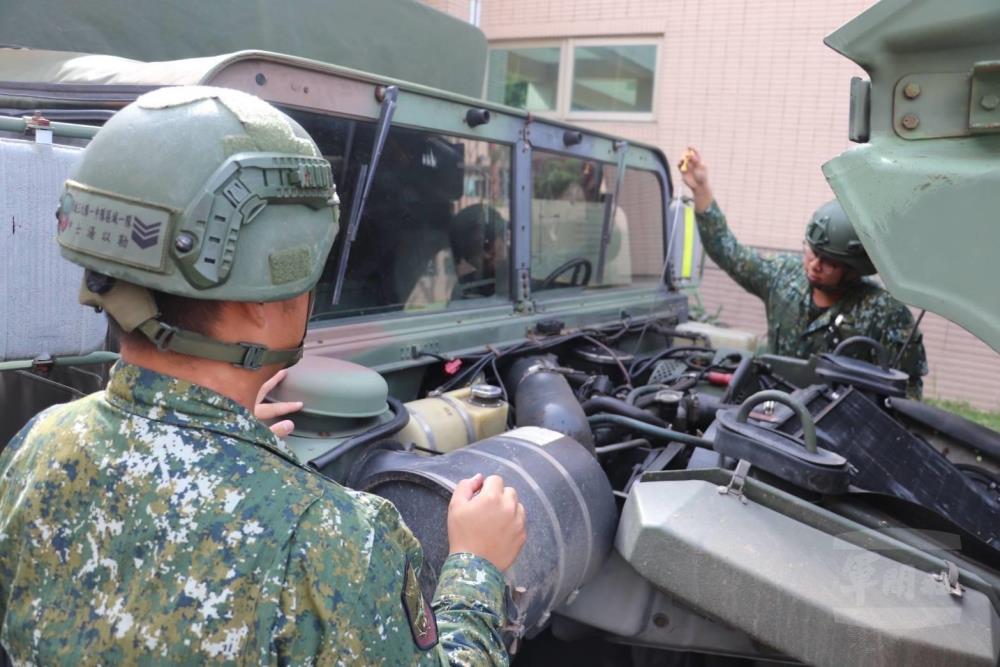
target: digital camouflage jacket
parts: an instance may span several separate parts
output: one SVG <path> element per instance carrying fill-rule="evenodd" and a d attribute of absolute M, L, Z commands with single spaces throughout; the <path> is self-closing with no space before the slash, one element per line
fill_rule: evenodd
<path fill-rule="evenodd" d="M 793 254 L 765 256 L 738 241 L 727 226 L 725 216 L 714 200 L 705 212 L 696 215 L 702 243 L 709 256 L 739 285 L 762 300 L 765 305 L 768 328 L 768 348 L 774 354 L 800 358 L 831 351 L 841 340 L 859 335 L 876 339 L 887 349 L 890 359 L 895 359 L 916 324 L 909 309 L 872 280 L 863 279 L 835 305 L 823 310 L 813 304 L 811 288 L 805 276 L 801 256 Z M 919 399 L 922 390 L 922 376 L 928 372 L 921 332 L 917 330 L 898 365 L 910 377 L 908 394 Z"/>
<path fill-rule="evenodd" d="M 127 664 L 504 665 L 508 660 L 500 635 L 504 614 L 504 579 L 491 563 L 469 554 L 451 555 L 444 565 L 432 610 L 421 597 L 417 577 L 423 552 L 390 502 L 342 487 L 301 466 L 270 431 L 239 404 L 205 388 L 120 362 L 113 370 L 107 390 L 42 412 L 13 439 L 0 458 L 0 640 L 16 664 Z"/>

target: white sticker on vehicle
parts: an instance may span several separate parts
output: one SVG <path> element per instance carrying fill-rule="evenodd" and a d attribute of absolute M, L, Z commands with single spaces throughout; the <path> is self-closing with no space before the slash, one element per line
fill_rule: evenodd
<path fill-rule="evenodd" d="M 539 446 L 543 446 L 560 439 L 564 437 L 563 434 L 544 428 L 533 426 L 528 426 L 515 429 L 506 433 L 506 436 L 515 438 L 535 444 Z"/>

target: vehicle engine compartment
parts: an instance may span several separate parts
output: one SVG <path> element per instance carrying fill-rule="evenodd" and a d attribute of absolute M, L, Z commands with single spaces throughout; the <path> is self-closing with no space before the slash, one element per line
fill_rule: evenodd
<path fill-rule="evenodd" d="M 983 595 L 986 630 L 996 620 L 1000 562 L 999 436 L 951 414 L 905 398 L 905 374 L 889 369 L 873 340 L 849 340 L 836 352 L 804 361 L 715 346 L 712 339 L 742 342 L 724 329 L 652 319 L 573 331 L 556 321 L 541 321 L 522 342 L 456 356 L 420 352 L 403 384 L 388 371 L 359 415 L 315 415 L 315 401 L 299 391 L 304 377 L 325 396 L 324 406 L 344 405 L 337 394 L 360 394 L 357 374 L 378 378 L 376 371 L 316 356 L 289 377 L 274 400 L 305 400 L 304 414 L 287 444 L 303 459 L 335 481 L 391 498 L 426 550 L 422 585 L 432 595 L 436 572 L 447 555 L 446 510 L 455 482 L 476 472 L 499 474 L 516 489 L 530 514 L 528 546 L 508 572 L 509 644 L 516 650 L 524 637 L 556 642 L 596 634 L 640 653 L 654 649 L 703 651 L 759 659 L 803 660 L 812 664 L 839 664 L 834 641 L 827 654 L 799 654 L 796 641 L 746 629 L 754 624 L 696 592 L 677 585 L 677 571 L 656 572 L 664 559 L 636 556 L 661 518 L 634 517 L 637 492 L 662 484 L 711 483 L 719 498 L 739 495 L 744 484 L 799 508 L 778 505 L 778 513 L 798 524 L 840 522 L 831 540 L 858 530 L 877 533 L 858 542 L 866 554 L 924 550 L 918 561 L 889 557 L 890 562 L 944 579 L 940 590 L 963 591 L 967 612 L 971 595 Z M 968 637 L 938 646 L 943 660 L 975 665 L 994 648 L 974 647 L 980 627 Z M 693 628 L 683 637 L 656 636 L 665 607 Z M 906 631 L 891 639 L 899 646 L 881 654 L 905 658 L 921 640 Z M 415 367 L 422 377 L 417 391 L 390 397 L 390 386 L 411 386 Z M 696 563 L 712 537 L 694 538 L 688 559 Z M 357 371 L 346 384 L 331 379 L 349 367 Z M 887 628 L 859 624 L 882 642 Z M 634 595 L 608 594 L 607 588 L 634 587 Z M 753 563 L 773 563 L 774 553 L 757 553 Z M 825 614 L 831 601 L 811 600 Z M 794 603 L 774 613 L 794 612 Z M 658 497 L 657 512 L 669 502 Z M 606 611 L 622 604 L 621 615 Z M 711 514 L 697 525 L 712 525 Z M 604 613 L 587 612 L 597 604 Z"/>

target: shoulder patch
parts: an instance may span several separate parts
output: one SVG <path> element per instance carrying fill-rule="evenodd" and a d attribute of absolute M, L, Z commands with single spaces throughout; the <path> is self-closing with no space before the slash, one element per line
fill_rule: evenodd
<path fill-rule="evenodd" d="M 408 557 L 405 568 L 401 600 L 415 644 L 419 649 L 426 651 L 434 647 L 438 642 L 438 631 L 433 611 L 423 596 L 417 575 Z"/>

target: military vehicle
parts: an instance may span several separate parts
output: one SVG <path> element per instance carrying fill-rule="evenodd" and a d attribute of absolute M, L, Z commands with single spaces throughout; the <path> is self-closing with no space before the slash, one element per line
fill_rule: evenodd
<path fill-rule="evenodd" d="M 275 395 L 305 401 L 287 445 L 322 475 L 393 499 L 426 549 L 423 583 L 429 590 L 445 551 L 444 512 L 454 481 L 474 471 L 497 472 L 517 488 L 529 514 L 528 545 L 508 573 L 507 640 L 517 665 L 996 665 L 1000 650 L 1000 435 L 904 396 L 906 379 L 874 341 L 846 338 L 833 353 L 802 361 L 757 352 L 755 337 L 690 321 L 685 287 L 698 282 L 699 250 L 691 209 L 676 199 L 665 155 L 657 149 L 481 100 L 486 44 L 479 30 L 414 3 L 381 0 L 345 6 L 309 1 L 236 10 L 232 3 L 135 3 L 119 6 L 38 0 L 0 10 L 0 42 L 24 47 L 0 49 L 0 250 L 5 259 L 0 308 L 2 443 L 39 407 L 99 388 L 114 350 L 101 317 L 76 305 L 79 270 L 60 259 L 54 238 L 58 188 L 81 149 L 108 117 L 141 93 L 164 85 L 207 84 L 247 90 L 279 106 L 307 128 L 330 161 L 341 199 L 339 236 L 316 294 L 305 357 Z M 991 0 L 938 3 L 884 0 L 829 37 L 828 44 L 863 66 L 872 79 L 852 82 L 851 134 L 860 145 L 823 167 L 890 290 L 912 304 L 945 314 L 1000 350 L 1000 298 L 989 279 L 998 195 L 1000 8 Z M 93 210 L 94 225 L 78 231 L 94 243 L 142 245 L 171 230 Z M 239 232 L 206 224 L 203 239 L 171 246 L 200 270 L 225 271 L 225 246 Z"/>

